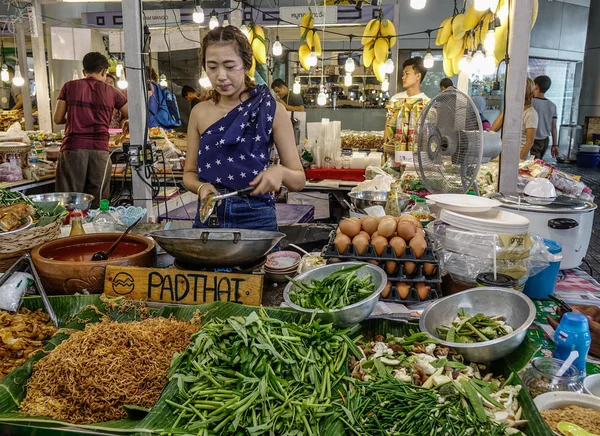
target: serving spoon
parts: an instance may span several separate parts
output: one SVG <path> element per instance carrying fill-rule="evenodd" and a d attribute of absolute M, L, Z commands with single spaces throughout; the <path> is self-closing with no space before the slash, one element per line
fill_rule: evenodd
<path fill-rule="evenodd" d="M 571 422 L 562 421 L 558 423 L 557 428 L 563 435 L 568 436 L 600 436 L 598 435 L 587 431 L 581 427 Z"/>
<path fill-rule="evenodd" d="M 123 239 L 130 231 L 134 227 L 140 222 L 143 217 L 140 217 L 131 225 L 126 229 L 106 252 L 100 251 L 96 252 L 92 257 L 92 261 L 101 261 L 108 260 L 109 257 Z"/>

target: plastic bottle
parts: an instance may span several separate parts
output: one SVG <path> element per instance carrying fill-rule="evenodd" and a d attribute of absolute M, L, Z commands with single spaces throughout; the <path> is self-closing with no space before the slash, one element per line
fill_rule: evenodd
<path fill-rule="evenodd" d="M 116 220 L 109 211 L 109 200 L 100 200 L 100 212 L 96 216 L 93 221 L 93 226 L 96 233 L 100 233 L 115 232 L 116 230 L 117 221 Z"/>
<path fill-rule="evenodd" d="M 32 170 L 35 170 L 38 166 L 39 163 L 38 154 L 34 144 L 33 143 L 30 147 L 30 151 L 28 155 L 29 166 L 30 166 Z"/>
<path fill-rule="evenodd" d="M 415 200 L 415 204 L 411 211 L 411 215 L 418 219 L 424 226 L 429 223 L 431 219 L 429 207 L 427 205 L 425 199 L 416 197 L 417 196 L 412 196 Z"/>
<path fill-rule="evenodd" d="M 82 221 L 82 214 L 81 210 L 77 209 L 71 214 L 70 221 L 71 227 L 70 236 L 82 235 L 85 234 Z"/>
<path fill-rule="evenodd" d="M 574 365 L 579 371 L 580 378 L 586 377 L 586 360 L 591 344 L 591 337 L 588 320 L 583 314 L 574 312 L 569 312 L 564 314 L 555 332 L 554 342 L 555 342 L 553 357 L 563 360 L 567 359 L 572 351 L 577 350 L 579 354 L 578 358 L 575 360 Z"/>

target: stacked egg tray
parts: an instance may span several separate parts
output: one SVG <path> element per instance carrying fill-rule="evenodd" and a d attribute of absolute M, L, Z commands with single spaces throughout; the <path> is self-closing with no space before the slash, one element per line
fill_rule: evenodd
<path fill-rule="evenodd" d="M 429 300 L 441 298 L 441 274 L 439 261 L 433 249 L 431 248 L 432 244 L 428 236 L 426 236 L 427 246 L 421 258 L 417 259 L 411 247 L 407 245 L 402 256 L 398 257 L 391 246 L 387 246 L 381 255 L 377 255 L 374 247 L 369 243 L 363 255 L 358 254 L 354 245 L 350 243 L 344 253 L 340 253 L 334 243 L 336 233 L 332 232 L 330 239 L 323 251 L 322 255 L 329 263 L 333 263 L 337 259 L 341 261 L 361 261 L 375 263 L 386 272 L 389 281 L 393 284 L 392 289 L 386 298 L 380 297 L 381 301 L 406 304 L 413 304 Z M 426 299 L 420 299 L 415 287 L 416 283 L 424 283 L 431 288 Z M 395 284 L 404 282 L 411 285 L 411 289 L 406 299 L 401 298 Z M 406 274 L 404 262 L 411 262 L 417 264 L 413 274 Z M 435 265 L 434 274 L 425 277 L 424 267 L 427 263 Z M 386 262 L 395 262 L 396 266 L 392 274 L 386 271 Z"/>

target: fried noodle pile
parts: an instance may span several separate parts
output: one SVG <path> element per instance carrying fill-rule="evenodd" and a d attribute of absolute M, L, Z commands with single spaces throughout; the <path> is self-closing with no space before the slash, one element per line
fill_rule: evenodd
<path fill-rule="evenodd" d="M 4 311 L 0 311 L 0 378 L 2 378 L 14 369 L 24 364 L 29 358 L 33 354 L 44 346 L 45 342 L 51 338 L 55 333 L 56 329 L 49 321 L 49 316 L 40 309 L 34 312 L 24 308 L 17 313 L 13 314 Z"/>
<path fill-rule="evenodd" d="M 166 374 L 174 353 L 183 351 L 189 343 L 191 335 L 198 330 L 200 325 L 174 319 L 150 318 L 142 321 L 119 323 L 105 320 L 74 333 L 34 366 L 33 374 L 27 385 L 27 396 L 20 406 L 20 411 L 28 415 L 46 416 L 76 424 L 86 424 L 121 419 L 127 416 L 122 405 L 135 405 L 149 409 L 155 404 L 167 382 Z"/>

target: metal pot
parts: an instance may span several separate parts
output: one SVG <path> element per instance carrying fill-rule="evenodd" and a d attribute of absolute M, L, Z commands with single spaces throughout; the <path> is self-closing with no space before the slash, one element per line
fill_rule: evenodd
<path fill-rule="evenodd" d="M 29 196 L 30 199 L 35 202 L 54 202 L 56 201 L 70 211 L 77 209 L 84 211 L 88 211 L 92 202 L 95 198 L 93 195 L 89 194 L 73 192 L 57 192 L 53 193 L 48 193 Z"/>
<path fill-rule="evenodd" d="M 348 194 L 351 199 L 352 204 L 358 209 L 364 210 L 367 207 L 375 206 L 379 205 L 380 206 L 385 207 L 389 193 L 390 192 L 378 191 L 359 191 L 357 192 L 352 192 Z"/>
<path fill-rule="evenodd" d="M 525 217 L 530 220 L 530 232 L 558 242 L 562 245 L 562 251 L 563 259 L 560 265 L 560 270 L 578 268 L 587 253 L 591 237 L 594 219 L 594 212 L 598 205 L 592 203 L 574 199 L 564 196 L 559 196 L 553 201 L 542 204 L 531 204 L 537 201 L 526 197 L 505 196 L 501 194 L 494 197 L 502 203 L 501 208 Z"/>

